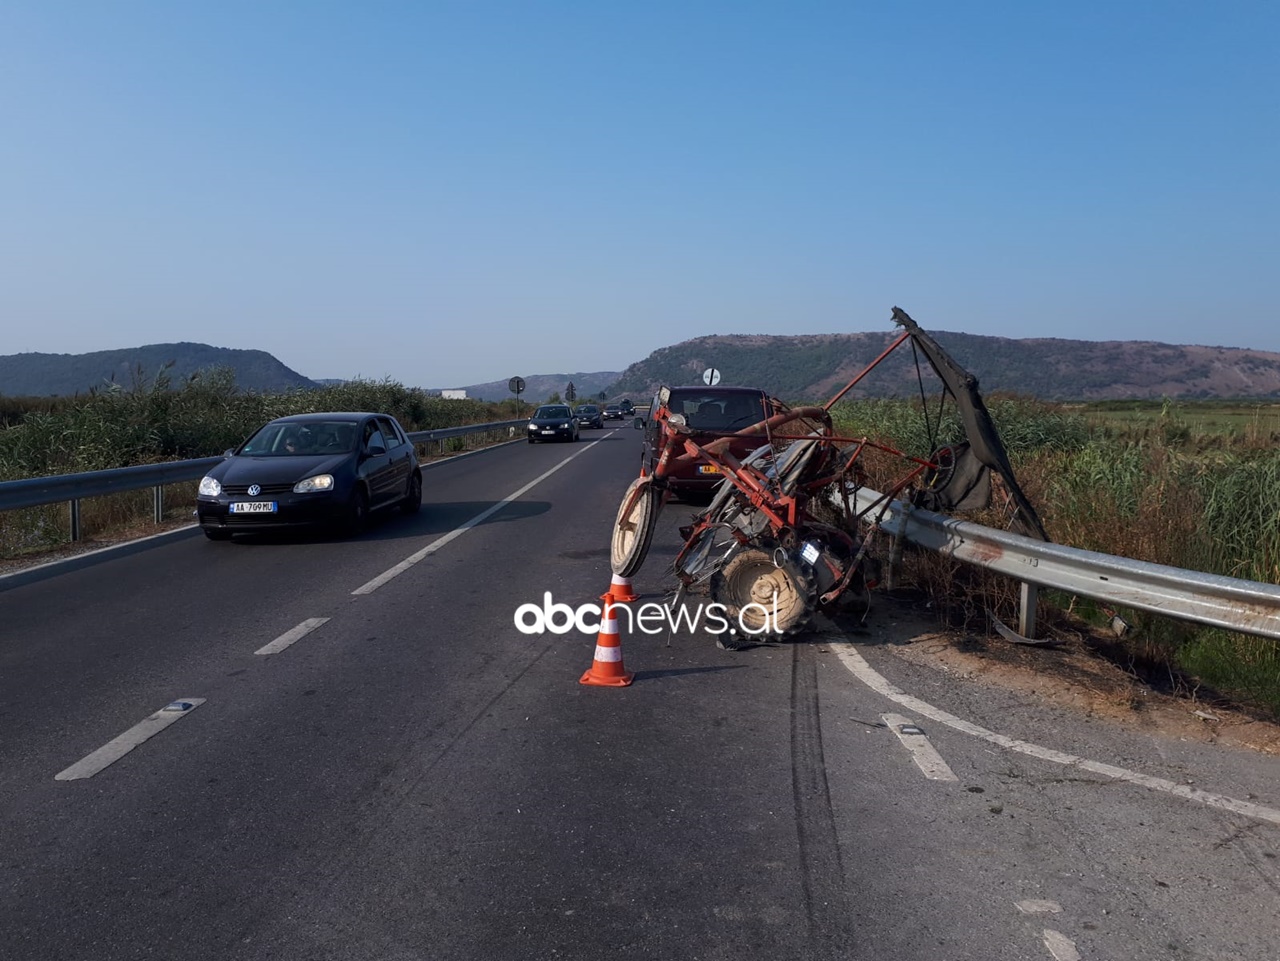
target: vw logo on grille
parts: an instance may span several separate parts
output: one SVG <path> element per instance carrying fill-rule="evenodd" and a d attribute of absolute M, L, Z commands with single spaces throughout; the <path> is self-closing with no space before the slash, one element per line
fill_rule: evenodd
<path fill-rule="evenodd" d="M 261 486 L 257 484 L 253 484 L 248 487 L 247 492 L 248 496 L 258 496 L 261 492 Z"/>

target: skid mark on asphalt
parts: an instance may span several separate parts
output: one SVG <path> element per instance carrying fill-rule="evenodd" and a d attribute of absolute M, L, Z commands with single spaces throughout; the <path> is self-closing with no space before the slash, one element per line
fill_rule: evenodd
<path fill-rule="evenodd" d="M 503 508 L 519 498 L 579 456 L 614 433 L 610 432 L 599 440 L 590 443 L 576 451 L 545 472 L 504 499 L 464 523 L 353 591 L 353 595 L 369 595 L 388 582 L 459 537 L 468 530 L 482 523 Z"/>
<path fill-rule="evenodd" d="M 793 795 L 800 853 L 804 905 L 808 916 L 812 953 L 809 957 L 817 959 L 845 957 L 852 938 L 849 921 L 851 917 L 822 746 L 815 653 L 810 645 L 793 645 L 791 711 L 791 742 Z"/>
<path fill-rule="evenodd" d="M 1002 735 L 966 721 L 902 691 L 873 669 L 850 643 L 832 643 L 831 648 L 854 675 L 874 691 L 906 708 L 961 732 L 978 738 L 1001 747 L 1054 763 L 1075 767 L 1247 817 L 1280 825 L 1280 810 L 1205 791 L 1111 765 L 1093 761 Z"/>

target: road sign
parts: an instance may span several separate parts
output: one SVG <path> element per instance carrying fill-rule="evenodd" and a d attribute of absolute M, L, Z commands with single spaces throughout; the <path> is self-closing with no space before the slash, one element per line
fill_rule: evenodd
<path fill-rule="evenodd" d="M 518 395 L 520 393 L 524 391 L 526 385 L 524 379 L 518 376 L 511 378 L 508 385 L 510 391 Z"/>
<path fill-rule="evenodd" d="M 598 396 L 598 399 L 603 402 L 607 400 L 608 395 L 606 391 L 601 391 Z"/>
<path fill-rule="evenodd" d="M 567 401 L 571 403 L 575 400 L 577 396 L 576 389 L 573 383 L 571 381 L 566 388 L 565 396 Z"/>
<path fill-rule="evenodd" d="M 709 386 L 714 386 L 718 384 L 721 378 L 720 370 L 713 368 L 708 368 L 703 373 L 702 378 L 705 384 Z"/>

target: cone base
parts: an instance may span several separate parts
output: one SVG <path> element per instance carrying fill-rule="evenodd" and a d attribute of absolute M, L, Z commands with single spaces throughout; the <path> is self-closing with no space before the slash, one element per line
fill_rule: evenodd
<path fill-rule="evenodd" d="M 593 686 L 604 686 L 615 687 L 628 686 L 633 682 L 635 675 L 632 671 L 618 676 L 603 676 L 595 674 L 593 669 L 589 669 L 580 679 L 579 684 Z"/>

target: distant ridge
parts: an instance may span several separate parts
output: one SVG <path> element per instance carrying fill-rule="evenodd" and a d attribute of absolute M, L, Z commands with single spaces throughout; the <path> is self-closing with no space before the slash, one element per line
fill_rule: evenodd
<path fill-rule="evenodd" d="M 0 356 L 0 396 L 65 396 L 101 389 L 113 382 L 127 389 L 133 386 L 140 370 L 143 382 L 148 383 L 172 361 L 168 374 L 176 383 L 210 367 L 229 367 L 235 372 L 237 386 L 245 390 L 270 392 L 317 387 L 315 383 L 288 367 L 267 352 L 216 347 L 204 344 L 182 342 L 77 354 L 25 353 Z"/>
<path fill-rule="evenodd" d="M 546 400 L 554 393 L 559 393 L 562 399 L 567 386 L 571 381 L 574 385 L 578 400 L 584 403 L 598 398 L 599 393 L 606 390 L 620 375 L 615 371 L 599 371 L 562 374 L 520 375 L 525 381 L 526 387 L 520 396 L 521 400 L 537 404 Z M 503 380 L 465 386 L 468 399 L 482 399 L 486 401 L 499 401 L 513 398 L 508 386 L 510 378 Z"/>
<path fill-rule="evenodd" d="M 1016 339 L 951 332 L 930 332 L 955 359 L 978 378 L 983 392 L 1007 391 L 1053 400 L 1088 400 L 1158 398 L 1280 398 L 1280 353 L 1240 348 L 1172 345 L 1145 341 L 1090 341 L 1046 338 Z M 648 396 L 658 385 L 695 384 L 708 366 L 720 369 L 723 383 L 758 386 L 786 400 L 825 400 L 886 348 L 897 334 L 893 332 L 799 335 L 717 335 L 695 338 L 659 350 L 623 371 L 610 389 L 612 395 Z M 918 394 L 920 388 L 911 351 L 905 344 L 852 391 L 851 397 L 902 396 Z M 925 364 L 926 391 L 937 388 Z"/>

